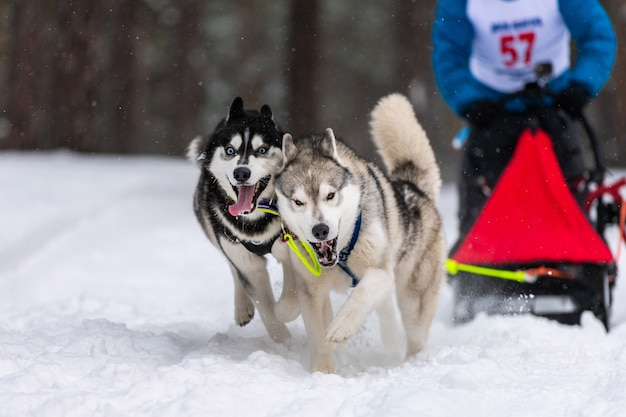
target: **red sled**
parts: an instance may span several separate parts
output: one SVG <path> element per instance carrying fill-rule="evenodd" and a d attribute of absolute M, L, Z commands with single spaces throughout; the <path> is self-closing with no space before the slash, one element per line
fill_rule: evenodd
<path fill-rule="evenodd" d="M 490 314 L 511 314 L 528 313 L 551 318 L 563 323 L 578 324 L 583 311 L 592 311 L 608 331 L 612 288 L 616 278 L 616 266 L 611 252 L 598 230 L 598 225 L 591 222 L 575 200 L 560 169 L 550 138 L 543 130 L 527 128 L 521 135 L 512 158 L 471 230 L 455 249 L 447 263 L 449 273 L 454 276 L 452 282 L 455 295 L 454 321 L 463 322 L 472 318 L 479 312 Z"/>

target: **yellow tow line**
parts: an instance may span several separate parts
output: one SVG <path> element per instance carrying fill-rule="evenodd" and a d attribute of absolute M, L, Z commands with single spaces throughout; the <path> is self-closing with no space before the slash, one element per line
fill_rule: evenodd
<path fill-rule="evenodd" d="M 320 276 L 321 274 L 322 268 L 313 249 L 309 243 L 301 239 L 300 242 L 306 251 L 309 257 L 309 259 L 306 258 L 304 254 L 300 251 L 292 235 L 288 233 L 283 229 L 283 237 L 284 241 L 288 246 L 296 255 L 300 260 L 302 264 L 306 267 L 309 272 L 315 276 Z"/>
<path fill-rule="evenodd" d="M 452 259 L 447 259 L 445 264 L 447 270 L 450 275 L 455 275 L 459 272 L 464 272 L 522 283 L 527 283 L 531 284 L 536 282 L 539 276 L 547 276 L 566 279 L 575 279 L 572 275 L 554 268 L 540 267 L 524 270 L 512 271 L 460 263 Z"/>

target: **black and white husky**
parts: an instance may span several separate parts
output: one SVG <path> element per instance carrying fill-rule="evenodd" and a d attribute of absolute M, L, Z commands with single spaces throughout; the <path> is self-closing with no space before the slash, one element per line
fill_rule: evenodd
<path fill-rule="evenodd" d="M 283 266 L 284 280 L 283 293 L 292 291 L 292 275 L 287 246 L 280 242 L 281 222 L 275 212 L 273 178 L 283 165 L 282 144 L 282 133 L 274 121 L 270 107 L 264 104 L 259 111 L 244 110 L 242 98 L 238 97 L 232 103 L 228 116 L 220 122 L 209 137 L 196 137 L 188 147 L 188 158 L 199 166 L 201 171 L 194 197 L 194 210 L 197 218 L 206 235 L 213 245 L 220 249 L 228 261 L 234 278 L 235 320 L 238 325 L 244 326 L 254 317 L 256 307 L 271 338 L 279 343 L 289 337 L 289 332 L 283 321 L 276 319 L 275 303 L 264 255 L 272 253 Z"/>
<path fill-rule="evenodd" d="M 371 114 L 371 133 L 388 173 L 359 157 L 348 146 L 336 139 L 331 128 L 322 135 L 307 136 L 294 140 L 288 133 L 283 137 L 284 168 L 274 179 L 281 215 L 286 225 L 303 241 L 308 241 L 322 267 L 320 276 L 316 276 L 294 258 L 298 284 L 297 296 L 309 343 L 312 371 L 334 372 L 332 348 L 333 343 L 343 343 L 356 333 L 370 311 L 376 310 L 379 314 L 383 339 L 390 337 L 389 332 L 395 330 L 392 297 L 395 293 L 406 336 L 406 354 L 409 358 L 424 347 L 437 304 L 440 284 L 444 275 L 443 264 L 445 249 L 440 217 L 435 205 L 441 186 L 440 173 L 427 137 L 417 120 L 409 101 L 398 93 L 382 99 Z M 342 286 L 346 289 L 351 282 L 356 285 L 333 319 L 329 296 L 330 290 Z"/>

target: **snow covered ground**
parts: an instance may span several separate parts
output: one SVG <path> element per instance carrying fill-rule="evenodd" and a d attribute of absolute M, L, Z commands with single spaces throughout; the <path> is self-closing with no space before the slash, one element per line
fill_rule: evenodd
<path fill-rule="evenodd" d="M 586 315 L 581 326 L 569 327 L 535 317 L 480 317 L 458 328 L 450 325 L 451 293 L 445 287 L 427 348 L 416 358 L 405 363 L 398 352 L 381 348 L 374 316 L 351 342 L 337 349 L 338 375 L 309 374 L 304 329 L 300 319 L 288 325 L 294 338 L 284 346 L 271 342 L 258 318 L 242 329 L 233 324 L 232 280 L 225 262 L 203 235 L 191 211 L 191 198 L 198 172 L 186 160 L 170 158 L 78 156 L 67 153 L 0 153 L 0 416 L 274 416 L 426 416 L 589 417 L 626 416 L 626 284 L 617 281 L 611 333 L 607 334 L 591 315 Z M 456 201 L 452 187 L 445 187 L 440 203 L 449 240 L 454 239 Z M 275 292 L 281 287 L 278 266 L 271 263 Z"/>

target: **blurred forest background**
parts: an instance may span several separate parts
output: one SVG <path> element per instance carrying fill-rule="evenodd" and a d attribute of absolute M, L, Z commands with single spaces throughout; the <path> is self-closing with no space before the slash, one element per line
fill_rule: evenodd
<path fill-rule="evenodd" d="M 41 150 L 63 148 L 89 153 L 128 153 L 182 155 L 186 146 L 195 135 L 209 132 L 225 114 L 235 95 L 242 95 L 246 108 L 257 108 L 266 103 L 273 108 L 275 119 L 288 131 L 297 135 L 331 127 L 368 159 L 374 159 L 368 133 L 368 114 L 379 97 L 395 91 L 409 95 L 418 115 L 435 146 L 445 179 L 451 180 L 457 156 L 450 146 L 451 140 L 462 124 L 438 95 L 431 67 L 431 30 L 436 0 L 284 0 L 262 1 L 202 0 L 0 0 L 0 89 L 0 149 Z M 610 82 L 587 111 L 598 134 L 609 166 L 626 165 L 626 85 L 624 78 L 626 59 L 626 3 L 622 0 L 603 0 L 603 4 L 611 17 L 619 39 L 618 59 Z"/>

